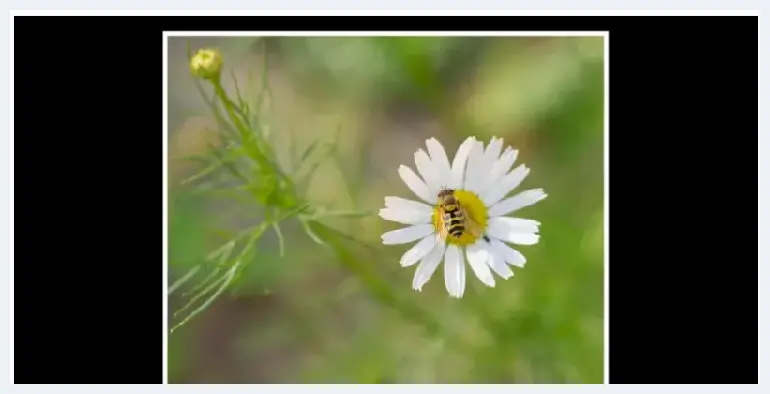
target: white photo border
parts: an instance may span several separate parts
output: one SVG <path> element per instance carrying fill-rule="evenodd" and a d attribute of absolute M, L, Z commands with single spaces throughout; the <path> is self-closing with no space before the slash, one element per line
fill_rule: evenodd
<path fill-rule="evenodd" d="M 323 37 L 361 36 L 392 37 L 402 36 L 439 37 L 457 36 L 463 37 L 603 37 L 603 43 L 603 178 L 604 186 L 603 194 L 604 204 L 604 282 L 603 346 L 604 384 L 609 382 L 608 346 L 609 328 L 608 278 L 609 272 L 609 245 L 607 240 L 609 235 L 609 171 L 608 167 L 609 103 L 609 32 L 573 31 L 480 31 L 473 32 L 451 31 L 323 31 L 174 31 L 174 32 L 163 32 L 163 158 L 164 166 L 163 180 L 164 184 L 163 199 L 163 257 L 164 265 L 163 269 L 164 297 L 163 303 L 164 325 L 163 349 L 164 359 L 164 383 L 168 383 L 168 319 L 168 299 L 167 295 L 168 271 L 168 142 L 169 135 L 168 126 L 168 43 L 170 37 Z"/>
<path fill-rule="evenodd" d="M 2 162 L 0 178 L 4 187 L 2 210 L 0 210 L 0 222 L 2 222 L 2 236 L 0 240 L 3 261 L 7 261 L 10 274 L 8 301 L 2 306 L 9 305 L 9 342 L 6 348 L 10 350 L 9 366 L 5 370 L 9 371 L 9 382 L 13 383 L 13 370 L 14 358 L 13 349 L 14 289 L 13 285 L 14 243 L 14 130 L 13 107 L 14 103 L 13 40 L 13 16 L 32 15 L 192 15 L 206 16 L 223 15 L 515 15 L 519 16 L 536 15 L 542 16 L 559 15 L 579 16 L 584 15 L 735 15 L 760 16 L 760 11 L 729 10 L 725 11 L 633 11 L 627 10 L 605 11 L 556 11 L 538 10 L 516 11 L 489 11 L 477 10 L 455 11 L 384 11 L 380 10 L 358 11 L 248 11 L 212 10 L 202 11 L 180 10 L 139 10 L 131 11 L 109 10 L 94 11 L 86 10 L 81 11 L 61 10 L 17 11 L 11 10 L 9 21 L 9 46 L 5 53 L 9 55 L 8 69 L 10 77 L 8 88 L 10 95 L 9 102 L 0 109 L 2 116 L 10 121 L 10 127 L 0 143 Z M 604 75 L 605 101 L 604 134 L 605 208 L 605 284 L 604 345 L 605 383 L 607 383 L 609 361 L 607 356 L 609 333 L 608 326 L 609 322 L 607 280 L 609 273 L 609 237 L 608 224 L 609 212 L 608 141 L 609 119 L 608 109 L 609 103 L 608 89 L 609 83 L 609 39 L 605 36 L 605 71 Z M 762 196 L 770 196 L 770 181 L 767 161 L 762 162 L 761 157 L 765 154 L 770 154 L 770 139 L 761 137 L 761 125 L 758 136 L 759 147 L 758 180 L 759 185 L 758 206 L 759 211 L 758 224 L 758 270 L 762 260 L 763 252 L 768 246 L 763 244 L 761 231 L 770 224 L 770 211 L 762 212 L 763 203 Z M 262 385 L 269 391 L 300 390 L 305 386 L 321 391 L 328 390 L 338 393 L 347 390 L 357 390 L 357 385 L 305 385 L 301 386 L 275 385 Z M 168 33 L 164 33 L 162 38 L 164 43 L 163 71 L 164 75 L 164 156 L 167 154 L 167 44 Z M 12 0 L 9 5 L 29 8 L 58 7 L 61 2 L 53 0 L 46 1 L 40 0 L 24 1 Z M 164 215 L 163 223 L 164 227 L 164 279 L 167 279 L 167 220 L 165 216 L 167 212 L 167 192 L 164 187 L 163 203 Z M 93 0 L 73 0 L 65 2 L 71 7 L 97 6 L 106 8 L 104 3 Z M 253 7 L 267 2 L 257 1 L 220 0 L 216 4 L 222 8 L 236 3 Z M 648 6 L 658 4 L 668 7 L 680 7 L 690 2 L 675 0 L 649 1 L 642 3 Z M 732 1 L 728 2 L 702 1 L 699 5 L 706 6 L 718 3 L 734 6 L 743 3 L 748 3 L 753 8 L 760 9 L 761 2 Z M 136 7 L 145 5 L 149 8 L 159 7 L 168 8 L 164 6 L 165 2 L 138 0 L 131 4 Z M 517 385 L 516 390 L 559 390 L 548 385 Z M 762 92 L 767 90 L 760 79 L 758 86 L 760 97 L 758 117 L 761 124 L 762 114 L 770 113 L 767 109 L 762 110 L 761 101 Z M 758 353 L 760 364 L 758 371 L 761 376 L 766 368 L 762 368 L 762 361 L 768 357 L 767 349 L 763 349 L 760 342 Z M 473 2 L 477 8 L 489 3 L 509 6 L 516 2 L 477 0 Z M 36 392 L 39 387 L 58 387 L 52 386 L 25 385 L 27 386 L 14 386 L 14 390 Z M 441 389 L 449 391 L 456 390 L 466 390 L 466 386 L 478 388 L 474 385 L 441 385 Z M 295 3 L 313 5 L 311 1 L 287 0 L 281 3 L 283 9 Z M 164 315 L 164 366 L 166 366 L 167 338 L 166 315 Z M 509 385 L 483 385 L 488 390 L 511 390 Z M 396 0 L 386 3 L 391 6 L 402 4 L 416 5 L 422 2 Z M 124 390 L 128 392 L 133 391 L 133 385 L 124 385 L 111 388 L 116 393 Z M 178 5 L 193 6 L 204 2 L 193 0 L 184 2 L 171 1 Z M 235 390 L 251 390 L 249 387 L 231 386 L 212 386 L 219 390 L 231 387 Z M 76 385 L 77 392 L 90 392 L 92 385 Z M 639 389 L 634 386 L 620 386 L 624 390 L 643 392 L 644 388 Z M 450 6 L 459 1 L 431 2 L 435 5 Z M 191 390 L 208 390 L 209 385 L 189 386 Z M 359 6 L 358 2 L 337 0 L 324 3 L 344 3 Z M 765 318 L 761 313 L 761 308 L 758 304 L 758 312 L 761 318 L 757 333 L 761 333 L 762 322 Z M 760 53 L 758 68 L 761 72 L 761 33 L 757 48 Z M 544 1 L 536 3 L 541 10 L 554 1 Z M 167 310 L 166 286 L 163 291 L 164 314 Z M 372 387 L 367 390 L 390 390 L 389 385 L 381 387 Z M 216 32 L 200 32 L 198 36 L 215 36 Z M 759 272 L 759 286 L 768 279 Z M 487 35 L 505 35 L 505 32 L 493 32 Z M 300 32 L 296 35 L 312 35 L 312 32 Z M 164 168 L 164 180 L 167 184 L 167 168 Z M 592 3 L 613 4 L 610 0 Z M 172 35 L 185 35 L 192 32 L 179 32 Z M 289 32 L 277 32 L 277 35 L 289 35 Z M 473 31 L 456 35 L 474 35 Z M 167 383 L 167 371 L 164 371 L 164 383 Z M 243 31 L 235 34 L 226 32 L 231 35 L 245 35 Z M 544 32 L 533 32 L 533 35 L 545 35 Z M 560 5 L 570 5 L 563 1 L 556 1 Z M 591 35 L 586 32 L 578 32 L 581 36 Z M 729 360 L 715 360 L 715 362 L 729 362 Z M 707 385 L 703 385 L 704 391 L 709 391 Z M 393 36 L 393 31 L 384 33 Z M 762 297 L 760 291 L 759 300 L 761 305 Z M 168 165 L 164 157 L 164 167 Z M 258 32 L 260 36 L 267 32 Z M 94 392 L 102 392 L 97 388 Z M 565 35 L 562 31 L 557 34 Z"/>

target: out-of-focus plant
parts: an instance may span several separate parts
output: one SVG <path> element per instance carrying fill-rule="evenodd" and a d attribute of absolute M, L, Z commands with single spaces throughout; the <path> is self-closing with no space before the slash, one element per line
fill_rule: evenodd
<path fill-rule="evenodd" d="M 221 294 L 241 290 L 270 292 L 284 283 L 295 285 L 269 302 L 282 302 L 279 312 L 227 340 L 259 343 L 253 346 L 227 346 L 239 355 L 236 362 L 257 365 L 263 351 L 272 365 L 276 346 L 301 358 L 282 367 L 272 380 L 383 382 L 590 383 L 602 380 L 603 297 L 602 220 L 603 39 L 599 37 L 538 38 L 446 38 L 437 37 L 291 38 L 271 42 L 279 76 L 290 75 L 292 88 L 303 87 L 296 112 L 274 107 L 264 73 L 240 88 L 229 79 L 229 57 L 207 49 L 188 59 L 194 80 L 219 124 L 207 155 L 190 158 L 204 164 L 201 171 L 183 182 L 194 187 L 175 191 L 172 201 L 172 305 L 178 305 L 172 331 L 202 312 Z M 468 294 L 460 301 L 441 303 L 441 284 L 419 295 L 387 279 L 401 276 L 392 267 L 398 256 L 373 245 L 365 245 L 334 228 L 351 228 L 329 216 L 356 215 L 360 212 L 329 211 L 304 197 L 310 183 L 326 185 L 324 157 L 333 158 L 344 174 L 352 202 L 370 204 L 389 179 L 370 176 L 381 173 L 376 166 L 360 169 L 343 150 L 358 143 L 365 149 L 386 138 L 391 140 L 434 127 L 435 121 L 446 139 L 498 135 L 513 140 L 539 169 L 534 176 L 552 192 L 552 203 L 533 208 L 549 229 L 542 246 L 532 251 L 531 265 L 509 285 L 491 290 L 469 283 Z M 288 164 L 281 148 L 293 142 L 271 118 L 293 125 L 297 112 L 312 117 L 317 107 L 326 111 L 335 100 L 334 111 L 347 105 L 366 118 L 354 143 L 310 143 L 306 150 L 294 149 Z M 212 339 L 184 329 L 172 337 L 170 355 L 177 360 L 173 380 L 210 380 L 209 365 L 185 365 L 198 342 Z M 221 206 L 200 195 L 230 198 L 227 208 L 239 213 L 239 221 L 226 220 L 229 233 L 210 222 L 225 220 L 221 214 L 200 211 Z M 275 257 L 303 245 L 314 261 L 275 261 Z M 326 263 L 339 264 L 347 273 L 345 280 L 316 281 L 316 276 L 335 270 Z M 239 376 L 239 369 L 217 360 L 225 376 L 259 381 L 247 368 L 248 377 Z M 249 38 L 223 43 L 223 49 L 247 45 L 256 52 L 262 40 Z M 306 262 L 302 275 L 275 273 Z M 281 345 L 264 332 L 280 331 Z M 302 105 L 313 102 L 325 103 L 309 110 Z M 397 310 L 395 315 L 381 308 L 381 304 Z M 282 155 L 278 166 L 273 147 Z M 306 300 L 322 293 L 324 300 Z M 418 324 L 428 335 L 412 330 Z M 302 289 L 309 277 L 314 286 Z M 235 319 L 225 311 L 223 319 Z M 174 69 L 184 71 L 188 63 Z"/>
<path fill-rule="evenodd" d="M 168 290 L 169 295 L 176 294 L 186 287 L 186 303 L 174 312 L 171 332 L 175 331 L 207 308 L 236 281 L 245 266 L 249 264 L 258 264 L 258 241 L 268 231 L 275 232 L 282 257 L 286 241 L 280 228 L 287 221 L 298 221 L 308 236 L 362 281 L 377 300 L 398 310 L 406 317 L 424 326 L 430 334 L 436 334 L 441 328 L 430 315 L 400 298 L 389 286 L 376 276 L 370 266 L 355 259 L 344 244 L 354 238 L 323 224 L 323 219 L 331 217 L 357 217 L 371 214 L 367 212 L 333 210 L 307 203 L 302 193 L 319 162 L 309 159 L 314 156 L 327 157 L 334 153 L 335 144 L 312 143 L 302 152 L 296 152 L 296 162 L 290 166 L 297 170 L 290 172 L 280 166 L 271 139 L 269 125 L 262 113 L 269 110 L 270 92 L 267 80 L 267 67 L 263 67 L 259 92 L 253 101 L 244 99 L 233 74 L 234 94 L 228 93 L 222 84 L 224 61 L 220 52 L 214 49 L 201 49 L 196 54 L 188 53 L 190 70 L 195 84 L 217 122 L 220 145 L 210 145 L 206 155 L 187 157 L 203 164 L 202 170 L 182 181 L 182 184 L 192 184 L 196 191 L 231 199 L 240 204 L 247 204 L 254 210 L 256 223 L 246 226 L 215 249 L 199 264 L 194 266 L 171 284 Z"/>

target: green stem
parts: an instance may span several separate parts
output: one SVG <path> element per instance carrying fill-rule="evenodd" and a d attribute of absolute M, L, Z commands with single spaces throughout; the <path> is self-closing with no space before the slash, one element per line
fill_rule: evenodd
<path fill-rule="evenodd" d="M 245 148 L 253 154 L 249 155 L 258 163 L 261 168 L 270 169 L 272 174 L 276 174 L 278 179 L 274 181 L 276 188 L 286 192 L 293 197 L 287 205 L 294 206 L 297 200 L 295 190 L 295 186 L 288 176 L 278 167 L 274 153 L 268 144 L 261 138 L 256 138 L 249 127 L 243 121 L 236 110 L 237 106 L 230 98 L 227 93 L 218 80 L 212 80 L 216 95 L 220 100 L 227 114 L 238 133 Z"/>
<path fill-rule="evenodd" d="M 381 279 L 368 265 L 361 262 L 350 254 L 342 244 L 335 230 L 315 221 L 308 221 L 311 228 L 333 251 L 339 261 L 362 281 L 373 295 L 382 303 L 389 306 L 402 314 L 408 319 L 421 325 L 431 337 L 440 334 L 444 337 L 448 334 L 431 314 L 419 307 L 400 299 L 391 289 L 389 285 Z"/>

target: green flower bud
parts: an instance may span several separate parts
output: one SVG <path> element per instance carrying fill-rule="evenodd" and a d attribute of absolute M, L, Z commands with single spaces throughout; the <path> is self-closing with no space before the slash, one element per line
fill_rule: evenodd
<path fill-rule="evenodd" d="M 216 80 L 220 77 L 223 61 L 222 56 L 218 50 L 212 49 L 201 49 L 190 59 L 190 70 L 194 76 L 210 80 Z"/>

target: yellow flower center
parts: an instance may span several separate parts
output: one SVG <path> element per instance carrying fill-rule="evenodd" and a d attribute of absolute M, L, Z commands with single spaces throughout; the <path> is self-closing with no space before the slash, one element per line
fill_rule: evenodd
<path fill-rule="evenodd" d="M 487 227 L 488 215 L 486 206 L 476 194 L 467 190 L 456 189 L 454 193 L 455 198 L 466 218 L 462 234 L 458 237 L 449 235 L 445 238 L 448 243 L 460 246 L 466 246 L 475 243 L 480 237 L 484 236 Z M 437 204 L 434 208 L 432 218 L 432 222 L 437 233 L 441 233 L 441 227 L 447 224 L 441 219 L 440 206 Z"/>

